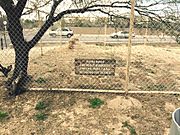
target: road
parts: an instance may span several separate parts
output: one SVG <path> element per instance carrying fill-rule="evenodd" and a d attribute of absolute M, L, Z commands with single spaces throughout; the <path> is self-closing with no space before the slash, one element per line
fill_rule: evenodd
<path fill-rule="evenodd" d="M 111 38 L 108 34 L 107 36 L 101 35 L 75 35 L 75 37 L 76 37 L 82 42 L 95 43 L 99 42 L 116 43 L 127 43 L 128 41 L 128 39 L 115 39 Z M 147 36 L 147 38 L 146 38 L 142 36 L 138 35 L 132 39 L 132 42 L 135 43 L 145 43 L 143 42 L 152 43 L 176 43 L 175 39 L 173 39 L 173 38 L 169 36 L 165 36 L 162 38 L 163 37 L 153 36 Z M 62 42 L 65 42 L 69 40 L 68 38 L 62 37 L 58 37 L 52 38 L 54 37 L 48 37 L 50 36 L 46 35 L 42 38 L 42 42 L 60 42 L 62 39 Z"/>
<path fill-rule="evenodd" d="M 111 38 L 108 34 L 107 36 L 103 35 L 89 35 L 81 34 L 83 35 L 78 34 L 73 36 L 77 38 L 82 42 L 89 43 L 105 43 L 103 42 L 115 44 L 122 43 L 128 43 L 128 39 L 115 39 Z M 145 37 L 140 35 L 136 35 L 132 40 L 132 43 L 136 44 L 141 43 L 143 43 L 142 44 L 146 42 L 147 43 L 176 43 L 175 39 L 173 37 L 167 36 L 161 37 L 149 35 L 146 39 Z M 41 40 L 42 43 L 53 43 L 68 42 L 69 40 L 69 38 L 63 37 L 54 37 L 56 38 L 51 37 L 46 33 Z M 33 36 L 33 34 L 25 33 L 25 38 L 26 40 L 30 40 Z M 7 42 L 8 46 L 10 44 L 10 40 L 8 36 L 7 37 Z"/>

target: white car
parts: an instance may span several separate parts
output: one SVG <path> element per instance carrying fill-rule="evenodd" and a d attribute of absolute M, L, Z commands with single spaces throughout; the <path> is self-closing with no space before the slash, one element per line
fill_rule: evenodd
<path fill-rule="evenodd" d="M 112 38 L 128 38 L 129 36 L 129 32 L 125 31 L 121 31 L 113 33 L 109 36 Z M 134 32 L 132 36 L 135 37 L 135 36 Z"/>
<path fill-rule="evenodd" d="M 69 38 L 74 35 L 73 31 L 69 28 L 63 28 L 61 29 L 60 27 L 59 29 L 52 31 L 49 32 L 49 34 L 51 37 L 62 36 L 67 36 L 65 37 Z"/>

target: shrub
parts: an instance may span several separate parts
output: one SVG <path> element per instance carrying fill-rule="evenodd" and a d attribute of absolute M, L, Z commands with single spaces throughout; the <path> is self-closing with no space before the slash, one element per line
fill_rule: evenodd
<path fill-rule="evenodd" d="M 35 109 L 38 110 L 42 110 L 46 108 L 47 107 L 47 103 L 46 105 L 43 101 L 39 101 L 36 105 Z"/>
<path fill-rule="evenodd" d="M 8 113 L 3 111 L 0 111 L 0 121 L 1 121 L 8 117 Z"/>
<path fill-rule="evenodd" d="M 90 104 L 90 107 L 93 108 L 99 108 L 103 103 L 104 105 L 104 101 L 102 101 L 102 100 L 98 98 L 94 98 L 89 100 Z"/>
<path fill-rule="evenodd" d="M 137 135 L 137 134 L 133 126 L 129 125 L 127 121 L 126 121 L 121 124 L 123 124 L 122 127 L 126 127 L 130 132 L 130 135 Z"/>
<path fill-rule="evenodd" d="M 48 118 L 47 114 L 41 113 L 39 113 L 35 115 L 36 120 L 39 121 L 43 121 L 47 119 Z"/>

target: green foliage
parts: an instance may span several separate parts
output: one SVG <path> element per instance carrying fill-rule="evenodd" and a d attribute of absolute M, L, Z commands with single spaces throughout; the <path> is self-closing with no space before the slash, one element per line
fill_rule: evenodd
<path fill-rule="evenodd" d="M 106 23 L 106 19 L 102 17 L 96 17 L 95 21 L 94 22 L 94 26 L 99 27 L 104 27 L 104 26 Z"/>
<path fill-rule="evenodd" d="M 3 111 L 0 111 L 0 121 L 1 121 L 8 117 L 8 113 Z"/>
<path fill-rule="evenodd" d="M 94 98 L 89 100 L 90 106 L 92 108 L 99 108 L 103 103 L 104 105 L 104 101 L 102 101 L 102 100 L 98 98 Z"/>
<path fill-rule="evenodd" d="M 25 19 L 27 20 L 22 20 L 22 24 L 24 28 L 28 28 L 29 29 L 34 28 L 38 26 L 38 22 L 34 20 Z"/>
<path fill-rule="evenodd" d="M 128 128 L 129 132 L 130 130 L 130 135 L 137 135 L 137 134 L 133 126 L 129 125 L 127 121 L 126 121 L 121 124 L 123 124 L 122 127 L 124 127 Z"/>
<path fill-rule="evenodd" d="M 36 104 L 35 109 L 39 111 L 38 112 L 35 116 L 35 119 L 38 121 L 43 121 L 47 119 L 48 117 L 48 115 L 44 113 L 45 110 L 48 106 L 48 104 L 42 101 L 40 101 Z M 46 111 L 47 111 L 47 110 L 46 109 Z"/>
<path fill-rule="evenodd" d="M 83 25 L 82 19 L 81 21 L 77 16 L 73 21 L 75 27 L 82 27 Z"/>
<path fill-rule="evenodd" d="M 47 103 L 46 105 L 43 101 L 39 101 L 36 105 L 35 109 L 38 110 L 45 110 L 43 109 L 47 108 Z"/>
<path fill-rule="evenodd" d="M 39 113 L 35 115 L 35 119 L 38 121 L 43 121 L 47 119 L 48 117 L 48 115 L 43 113 Z"/>
<path fill-rule="evenodd" d="M 36 80 L 35 81 L 35 82 L 40 84 L 45 83 L 46 83 L 46 80 L 44 78 L 40 77 Z"/>
<path fill-rule="evenodd" d="M 118 28 L 128 28 L 129 26 L 129 19 L 127 19 L 115 17 L 113 18 L 111 18 L 111 25 L 112 27 L 117 29 Z"/>
<path fill-rule="evenodd" d="M 93 24 L 92 23 L 88 18 L 84 19 L 76 17 L 72 20 L 71 24 L 72 22 L 71 26 L 78 27 L 92 27 Z"/>

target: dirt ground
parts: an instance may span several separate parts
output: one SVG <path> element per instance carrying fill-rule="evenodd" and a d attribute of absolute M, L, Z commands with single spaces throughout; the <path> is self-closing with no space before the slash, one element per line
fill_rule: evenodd
<path fill-rule="evenodd" d="M 33 80 L 30 87 L 56 88 L 75 88 L 98 89 L 104 89 L 123 90 L 125 85 L 126 66 L 127 52 L 127 45 L 112 46 L 114 45 L 107 46 L 78 43 L 74 49 L 69 49 L 67 44 L 54 48 L 49 51 L 42 56 L 44 57 L 36 57 L 32 55 L 32 58 L 29 65 L 29 73 L 33 76 Z M 174 45 L 173 47 L 167 45 L 161 46 L 152 46 L 134 45 L 132 48 L 131 64 L 130 69 L 130 90 L 145 90 L 150 91 L 154 90 L 159 91 L 179 91 L 180 85 L 180 48 Z M 85 76 L 75 74 L 74 58 L 87 59 L 99 59 L 103 58 L 108 59 L 115 59 L 116 61 L 115 76 L 91 76 L 83 75 Z"/>
<path fill-rule="evenodd" d="M 171 124 L 171 114 L 174 110 L 180 106 L 180 95 L 137 94 L 129 95 L 127 99 L 123 95 L 117 94 L 94 93 L 62 92 L 59 93 L 55 92 L 54 93 L 42 92 L 37 93 L 33 92 L 28 92 L 24 94 L 13 99 L 3 99 L 4 95 L 4 89 L 1 89 L 0 104 L 0 109 L 9 113 L 8 118 L 2 121 L 1 120 L 0 133 L 2 135 L 92 135 L 130 135 L 130 130 L 126 127 L 123 127 L 123 122 L 127 122 L 135 131 L 137 135 L 167 135 Z M 43 112 L 48 115 L 47 119 L 43 121 L 37 121 L 34 116 L 39 112 L 34 108 L 38 101 L 43 101 L 49 104 L 48 106 Z M 88 100 L 95 97 L 99 98 L 105 102 L 100 108 L 90 108 Z M 132 135 L 136 134 L 131 133 Z"/>
<path fill-rule="evenodd" d="M 167 135 L 171 124 L 171 115 L 174 110 L 180 106 L 180 95 L 150 94 L 129 94 L 127 98 L 121 94 L 99 93 L 65 92 L 29 91 L 12 99 L 5 98 L 7 93 L 2 86 L 5 79 L 0 75 L 1 82 L 0 95 L 0 111 L 5 111 L 8 113 L 8 117 L 0 122 L 0 135 L 93 135 L 163 135 Z M 125 80 L 125 75 L 127 51 L 126 45 L 116 46 L 88 45 L 80 44 L 75 46 L 75 49 L 68 49 L 68 45 L 64 45 L 51 48 L 42 56 L 38 54 L 31 52 L 29 68 L 29 73 L 33 78 L 30 87 L 41 87 L 45 90 L 50 87 L 73 88 L 78 88 L 117 89 L 115 90 L 123 89 Z M 130 90 L 150 90 L 179 91 L 180 83 L 180 48 L 177 46 L 148 46 L 136 45 L 132 47 L 132 54 L 130 84 Z M 74 58 L 90 58 L 112 58 L 116 59 L 116 75 L 113 77 L 104 77 L 100 76 L 96 77 L 92 76 L 79 76 L 74 74 Z M 34 108 L 39 101 L 43 101 L 49 106 L 41 111 L 47 115 L 47 119 L 43 121 L 39 121 L 35 119 L 35 115 L 40 112 Z M 88 100 L 96 97 L 104 101 L 104 104 L 98 108 L 91 108 Z M 124 123 L 128 123 L 129 126 L 124 126 Z"/>

